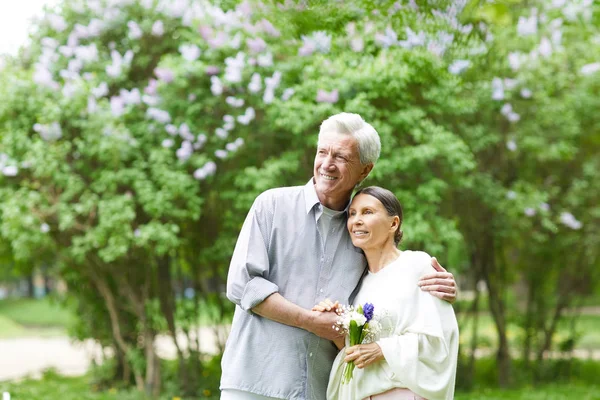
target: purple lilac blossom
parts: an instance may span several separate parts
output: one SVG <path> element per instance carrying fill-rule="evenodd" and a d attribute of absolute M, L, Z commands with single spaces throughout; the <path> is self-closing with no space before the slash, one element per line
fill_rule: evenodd
<path fill-rule="evenodd" d="M 330 91 L 332 92 L 327 92 L 321 89 L 319 89 L 317 93 L 316 100 L 318 102 L 336 103 L 339 99 L 339 93 L 337 89 Z"/>
<path fill-rule="evenodd" d="M 170 69 L 164 68 L 155 68 L 154 72 L 158 79 L 166 83 L 169 83 L 173 81 L 174 77 L 174 73 Z"/>

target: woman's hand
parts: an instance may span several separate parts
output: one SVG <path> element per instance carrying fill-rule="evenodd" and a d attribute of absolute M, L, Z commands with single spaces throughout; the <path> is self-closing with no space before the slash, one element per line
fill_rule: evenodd
<path fill-rule="evenodd" d="M 332 302 L 330 299 L 325 299 L 318 304 L 313 307 L 312 310 L 313 311 L 327 312 L 332 311 L 336 312 L 338 308 L 340 305 L 339 301 Z"/>
<path fill-rule="evenodd" d="M 346 350 L 346 356 L 344 360 L 345 362 L 349 362 L 353 361 L 357 368 L 363 368 L 371 364 L 379 361 L 384 359 L 384 356 L 380 347 L 377 343 L 372 343 L 366 344 L 357 345 L 350 347 Z"/>

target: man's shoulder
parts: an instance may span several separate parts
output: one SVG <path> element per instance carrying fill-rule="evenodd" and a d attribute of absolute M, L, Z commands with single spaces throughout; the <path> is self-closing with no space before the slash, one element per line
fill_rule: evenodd
<path fill-rule="evenodd" d="M 271 204 L 276 203 L 282 201 L 288 201 L 302 194 L 303 192 L 304 186 L 291 186 L 287 187 L 283 187 L 273 188 L 267 190 L 263 192 L 256 198 L 256 202 L 262 204 L 267 203 Z"/>

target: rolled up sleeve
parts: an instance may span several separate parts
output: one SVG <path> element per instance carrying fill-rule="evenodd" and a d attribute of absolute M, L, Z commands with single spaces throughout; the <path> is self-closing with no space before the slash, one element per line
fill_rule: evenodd
<path fill-rule="evenodd" d="M 263 196 L 259 196 L 253 205 L 246 218 L 236 244 L 229 270 L 227 284 L 227 298 L 249 313 L 252 308 L 259 304 L 272 294 L 279 291 L 278 286 L 269 280 L 269 273 L 270 265 L 268 253 L 268 234 L 272 221 L 272 212 Z"/>

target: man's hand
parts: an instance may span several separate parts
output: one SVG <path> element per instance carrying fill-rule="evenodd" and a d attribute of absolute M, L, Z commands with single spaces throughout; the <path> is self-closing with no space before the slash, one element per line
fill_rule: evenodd
<path fill-rule="evenodd" d="M 333 341 L 343 337 L 343 335 L 340 330 L 335 330 L 338 316 L 335 312 L 331 312 L 309 311 L 306 320 L 305 326 L 302 328 L 322 338 Z"/>
<path fill-rule="evenodd" d="M 425 275 L 419 280 L 418 284 L 422 290 L 427 291 L 432 295 L 453 304 L 456 300 L 457 296 L 457 286 L 453 274 L 447 271 L 440 265 L 434 256 L 431 263 L 433 267 L 437 272 Z"/>
<path fill-rule="evenodd" d="M 349 362 L 353 361 L 357 368 L 363 368 L 373 363 L 384 359 L 384 356 L 380 347 L 377 343 L 371 343 L 369 344 L 365 344 L 357 345 L 350 347 L 346 350 L 346 356 L 344 360 L 345 362 Z"/>

